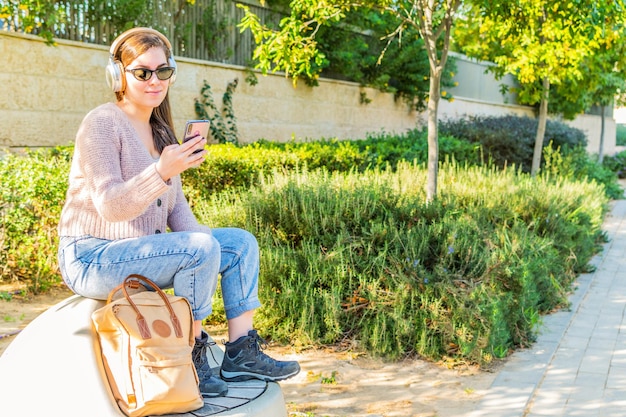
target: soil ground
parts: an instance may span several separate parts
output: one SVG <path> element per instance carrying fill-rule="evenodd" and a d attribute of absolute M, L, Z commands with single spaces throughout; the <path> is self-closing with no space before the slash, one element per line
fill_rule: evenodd
<path fill-rule="evenodd" d="M 287 346 L 270 345 L 265 351 L 273 357 L 299 361 L 302 369 L 301 374 L 280 383 L 291 417 L 397 417 L 456 417 L 471 411 L 489 388 L 496 377 L 498 366 L 488 372 L 472 366 L 460 366 L 450 367 L 417 359 L 390 362 L 372 358 L 349 349 L 342 351 L 334 348 L 312 349 L 297 352 Z M 17 333 L 46 309 L 70 296 L 70 291 L 64 287 L 57 287 L 44 294 L 26 297 L 16 294 L 12 295 L 10 300 L 0 299 L 0 355 L 15 338 Z M 223 330 L 208 329 L 217 342 L 224 338 Z M 0 294 L 12 293 L 16 288 L 0 287 Z"/>

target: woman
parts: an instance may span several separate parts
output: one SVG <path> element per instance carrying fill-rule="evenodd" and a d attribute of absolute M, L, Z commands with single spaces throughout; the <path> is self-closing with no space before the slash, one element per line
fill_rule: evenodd
<path fill-rule="evenodd" d="M 200 382 L 200 391 L 207 396 L 221 396 L 227 392 L 226 382 L 255 378 L 276 382 L 299 373 L 300 367 L 296 361 L 275 361 L 260 350 L 261 340 L 252 326 L 254 310 L 260 306 L 258 295 L 259 251 L 255 237 L 244 230 L 233 228 L 212 229 L 197 222 L 182 192 L 180 174 L 187 169 L 199 166 L 206 158 L 206 138 L 199 136 L 179 145 L 174 133 L 168 94 L 169 85 L 175 80 L 176 68 L 169 41 L 157 31 L 147 28 L 134 28 L 120 35 L 111 45 L 107 79 L 117 98 L 117 102 L 103 104 L 86 115 L 77 133 L 67 195 L 58 228 L 60 238 L 59 263 L 64 282 L 76 293 L 86 297 L 103 299 L 131 273 L 144 275 L 163 288 L 173 288 L 175 293 L 188 299 L 192 307 L 196 341 L 193 351 L 193 358 Z M 212 375 L 206 355 L 208 336 L 202 329 L 202 320 L 212 312 L 211 300 L 216 288 L 219 273 L 228 325 L 229 340 L 226 344 L 220 379 Z"/>

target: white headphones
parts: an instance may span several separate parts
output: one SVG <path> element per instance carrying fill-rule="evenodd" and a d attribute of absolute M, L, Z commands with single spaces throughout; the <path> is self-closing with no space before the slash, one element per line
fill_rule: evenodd
<path fill-rule="evenodd" d="M 168 62 L 169 66 L 174 68 L 174 73 L 169 80 L 170 85 L 174 84 L 176 77 L 177 65 L 174 59 L 171 44 L 167 38 L 162 34 L 154 29 L 143 27 L 136 28 L 133 28 L 124 32 L 115 39 L 110 48 L 110 54 L 109 61 L 106 68 L 106 79 L 109 86 L 115 93 L 123 90 L 125 86 L 124 67 L 122 63 L 114 57 L 118 51 L 118 47 L 126 40 L 133 35 L 140 32 L 148 33 L 156 35 L 161 39 L 168 49 L 170 56 Z"/>

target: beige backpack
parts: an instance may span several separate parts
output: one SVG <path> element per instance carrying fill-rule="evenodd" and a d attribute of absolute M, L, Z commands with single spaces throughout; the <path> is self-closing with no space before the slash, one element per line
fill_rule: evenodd
<path fill-rule="evenodd" d="M 92 319 L 99 341 L 101 356 L 111 390 L 121 410 L 129 417 L 181 413 L 198 409 L 204 405 L 198 385 L 198 378 L 190 355 L 194 345 L 193 320 L 190 304 L 185 298 L 164 293 L 158 286 L 144 276 L 134 274 L 127 277 L 124 282 L 110 293 L 106 305 L 92 313 Z M 150 287 L 155 291 L 145 291 L 145 287 Z M 113 299 L 121 291 L 123 296 Z"/>

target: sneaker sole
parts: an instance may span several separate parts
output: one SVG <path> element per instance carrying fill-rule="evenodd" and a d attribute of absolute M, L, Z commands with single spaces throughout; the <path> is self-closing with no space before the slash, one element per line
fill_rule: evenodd
<path fill-rule="evenodd" d="M 287 375 L 283 375 L 275 377 L 248 372 L 235 372 L 221 371 L 221 376 L 224 381 L 233 382 L 238 382 L 250 380 L 254 379 L 263 380 L 269 382 L 275 382 L 284 380 L 290 378 L 294 376 L 300 372 L 299 369 Z"/>

